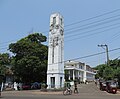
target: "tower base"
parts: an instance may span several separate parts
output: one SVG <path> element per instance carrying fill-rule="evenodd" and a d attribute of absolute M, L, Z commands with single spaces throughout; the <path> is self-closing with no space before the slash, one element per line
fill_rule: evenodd
<path fill-rule="evenodd" d="M 48 73 L 47 76 L 47 85 L 48 85 L 47 89 L 55 89 L 56 88 L 57 89 L 65 87 L 64 86 L 64 74 L 62 73 L 53 73 L 55 74 L 51 73 Z"/>

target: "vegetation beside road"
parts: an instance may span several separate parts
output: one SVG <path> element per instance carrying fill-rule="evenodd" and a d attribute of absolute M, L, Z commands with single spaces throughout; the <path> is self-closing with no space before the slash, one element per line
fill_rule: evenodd
<path fill-rule="evenodd" d="M 43 35 L 38 33 L 33 33 L 35 34 L 31 34 L 26 37 L 23 38 L 19 40 L 15 43 L 11 43 L 9 46 L 9 51 L 12 52 L 12 56 L 6 53 L 0 54 L 0 70 L 1 70 L 0 74 L 6 76 L 8 74 L 14 74 L 14 81 L 19 82 L 25 82 L 29 83 L 34 82 L 46 82 L 46 76 L 47 66 L 48 48 L 45 44 L 41 44 L 45 42 L 46 42 L 47 39 L 46 36 Z"/>
<path fill-rule="evenodd" d="M 96 67 L 94 68 L 99 71 L 98 72 L 96 75 L 96 79 L 100 78 L 98 79 L 111 80 L 116 80 L 118 83 L 120 89 L 120 59 L 113 59 L 115 60 L 111 60 L 110 59 L 109 64 L 103 64 L 99 65 Z"/>

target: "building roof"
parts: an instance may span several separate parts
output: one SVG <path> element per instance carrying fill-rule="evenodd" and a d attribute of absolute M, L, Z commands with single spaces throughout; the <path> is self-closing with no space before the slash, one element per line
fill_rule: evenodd
<path fill-rule="evenodd" d="M 65 64 L 66 65 L 71 65 L 80 64 L 84 64 L 86 63 L 82 63 L 78 61 L 74 61 L 68 60 L 70 61 L 66 61 Z"/>

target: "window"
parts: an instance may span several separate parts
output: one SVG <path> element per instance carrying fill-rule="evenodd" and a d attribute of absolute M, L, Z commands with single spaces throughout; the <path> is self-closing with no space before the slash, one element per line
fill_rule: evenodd
<path fill-rule="evenodd" d="M 63 22 L 62 21 L 62 17 L 60 20 L 60 21 L 61 26 Z"/>
<path fill-rule="evenodd" d="M 56 17 L 53 17 L 53 24 L 56 24 Z"/>

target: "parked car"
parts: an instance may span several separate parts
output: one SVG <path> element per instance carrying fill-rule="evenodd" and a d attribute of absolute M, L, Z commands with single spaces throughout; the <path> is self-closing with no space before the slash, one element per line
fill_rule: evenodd
<path fill-rule="evenodd" d="M 22 86 L 23 91 L 24 90 L 28 90 L 31 89 L 31 85 L 27 83 L 23 83 Z"/>
<path fill-rule="evenodd" d="M 106 84 L 106 91 L 109 93 L 113 93 L 113 94 L 117 93 L 117 83 L 115 81 L 111 80 L 109 81 L 107 81 Z"/>
<path fill-rule="evenodd" d="M 31 84 L 31 89 L 41 89 L 41 84 L 37 82 L 35 82 Z"/>

